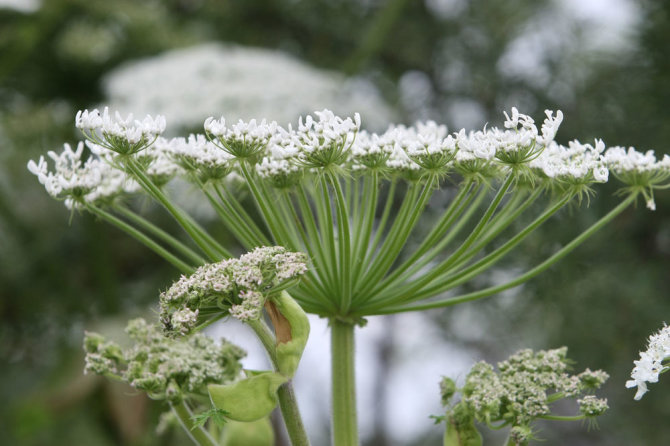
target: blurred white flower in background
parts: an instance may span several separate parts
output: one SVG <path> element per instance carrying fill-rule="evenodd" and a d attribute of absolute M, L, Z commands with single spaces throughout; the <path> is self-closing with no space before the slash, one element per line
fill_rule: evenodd
<path fill-rule="evenodd" d="M 0 10 L 5 9 L 9 9 L 25 13 L 31 13 L 37 11 L 41 6 L 41 0 L 0 0 Z"/>
<path fill-rule="evenodd" d="M 337 72 L 318 69 L 279 51 L 209 43 L 187 48 L 169 51 L 157 56 L 124 65 L 108 74 L 103 81 L 108 98 L 106 104 L 125 113 L 132 112 L 138 115 L 161 114 L 167 117 L 169 132 L 187 129 L 201 129 L 204 121 L 209 116 L 222 116 L 245 120 L 262 117 L 283 125 L 296 122 L 298 116 L 327 107 L 337 114 L 344 115 L 360 112 L 364 127 L 371 130 L 381 130 L 397 119 L 390 107 L 386 104 L 373 84 L 361 78 L 348 78 Z"/>

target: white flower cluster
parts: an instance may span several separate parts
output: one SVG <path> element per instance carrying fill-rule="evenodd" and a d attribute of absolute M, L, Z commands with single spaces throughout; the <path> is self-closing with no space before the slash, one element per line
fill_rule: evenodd
<path fill-rule="evenodd" d="M 395 151 L 395 146 L 394 129 L 391 129 L 382 135 L 371 134 L 363 130 L 358 133 L 355 143 L 351 151 L 352 169 L 357 170 L 370 169 L 375 170 L 386 169 L 390 158 Z"/>
<path fill-rule="evenodd" d="M 156 139 L 160 135 L 166 130 L 166 118 L 160 115 L 154 118 L 148 115 L 141 121 L 134 119 L 132 113 L 123 118 L 118 111 L 112 117 L 107 106 L 101 114 L 97 109 L 90 111 L 86 110 L 78 112 L 75 119 L 76 127 L 81 130 L 88 139 L 95 143 L 120 154 L 127 155 L 136 153 L 152 144 Z"/>
<path fill-rule="evenodd" d="M 35 175 L 51 196 L 65 202 L 67 209 L 80 208 L 83 203 L 106 203 L 118 195 L 137 191 L 139 185 L 128 178 L 124 172 L 113 168 L 106 162 L 96 156 L 84 158 L 84 143 L 80 142 L 75 150 L 68 144 L 64 144 L 64 150 L 59 154 L 49 150 L 48 155 L 54 162 L 53 171 L 49 170 L 48 163 L 42 155 L 37 162 L 30 160 L 28 164 L 28 170 Z"/>
<path fill-rule="evenodd" d="M 160 318 L 166 333 L 186 335 L 197 326 L 199 317 L 206 317 L 213 312 L 218 314 L 226 310 L 235 317 L 241 320 L 255 320 L 259 318 L 267 297 L 292 285 L 297 278 L 307 271 L 305 254 L 289 252 L 281 247 L 260 247 L 236 259 L 228 259 L 220 262 L 201 266 L 190 276 L 183 276 L 168 289 L 160 295 Z"/>
<path fill-rule="evenodd" d="M 666 153 L 661 160 L 657 160 L 653 150 L 644 153 L 639 152 L 632 147 L 627 149 L 617 146 L 609 149 L 605 155 L 605 159 L 609 168 L 620 180 L 633 187 L 641 187 L 647 203 L 647 207 L 651 210 L 655 210 L 656 207 L 653 194 L 654 187 L 666 182 L 670 177 L 670 157 Z"/>
<path fill-rule="evenodd" d="M 348 151 L 353 143 L 360 128 L 360 115 L 356 113 L 353 120 L 349 118 L 343 119 L 335 115 L 328 109 L 314 113 L 319 120 L 314 120 L 311 115 L 306 116 L 305 121 L 300 117 L 297 132 L 287 133 L 294 139 L 296 144 L 301 150 L 298 158 L 305 167 L 312 168 L 323 168 L 344 163 L 348 157 Z"/>
<path fill-rule="evenodd" d="M 503 177 L 515 169 L 533 182 L 537 180 L 588 191 L 589 184 L 607 182 L 610 170 L 633 191 L 642 192 L 650 208 L 654 209 L 653 190 L 670 180 L 670 155 L 657 162 L 652 152 L 641 154 L 633 149 L 611 148 L 606 151 L 602 140 L 595 140 L 594 145 L 571 141 L 567 147 L 552 141 L 564 115 L 546 110 L 546 117 L 539 132 L 531 118 L 513 108 L 502 129 L 491 127 L 476 131 L 449 133 L 446 127 L 431 121 L 413 126 L 392 126 L 381 135 L 360 130 L 360 115 L 343 119 L 327 109 L 299 119 L 297 129 L 289 125 L 286 130 L 273 122 L 251 120 L 227 126 L 225 119 L 208 118 L 205 123 L 206 136 L 198 135 L 168 140 L 156 137 L 164 127 L 164 121 L 147 118 L 146 123 L 135 122 L 134 130 L 130 131 L 131 119 L 118 117 L 113 123 L 107 108 L 103 113 L 83 111 L 77 115 L 77 124 L 88 138 L 91 150 L 113 167 L 81 162 L 80 150 L 67 149 L 62 155 L 49 154 L 57 163 L 56 172 L 49 173 L 45 161 L 32 162 L 28 165 L 53 196 L 76 195 L 79 200 L 86 190 L 94 196 L 113 196 L 125 182 L 115 169 L 124 169 L 124 163 L 115 161 L 118 153 L 132 153 L 155 183 L 160 187 L 175 176 L 184 175 L 190 180 L 196 179 L 201 183 L 224 180 L 229 174 L 240 173 L 240 163 L 253 166 L 257 175 L 276 188 L 291 188 L 315 172 L 326 171 L 333 173 L 376 171 L 387 177 L 394 175 L 413 182 L 431 174 L 442 177 L 453 172 L 482 181 Z M 139 131 L 144 132 L 136 144 L 136 138 L 127 134 Z M 98 187 L 109 187 L 109 191 L 93 192 Z M 126 128 L 118 133 L 106 128 Z"/>
<path fill-rule="evenodd" d="M 618 174 L 624 174 L 628 172 L 635 172 L 639 173 L 653 171 L 670 168 L 670 156 L 665 154 L 660 161 L 656 159 L 653 149 L 644 153 L 636 151 L 632 146 L 626 150 L 624 147 L 616 146 L 609 149 L 606 154 L 605 158 L 609 168 Z"/>
<path fill-rule="evenodd" d="M 605 149 L 605 145 L 602 140 L 596 140 L 594 146 L 574 140 L 569 143 L 568 148 L 552 141 L 537 159 L 530 162 L 530 166 L 541 171 L 548 177 L 575 183 L 608 182 L 609 173 L 606 163 L 602 155 Z"/>
<path fill-rule="evenodd" d="M 454 158 L 457 150 L 455 138 L 451 135 L 447 135 L 448 131 L 446 126 L 437 124 L 433 121 L 429 121 L 425 123 L 417 123 L 416 127 L 408 127 L 399 126 L 393 129 L 397 144 L 413 163 L 422 168 L 431 171 L 444 169 Z M 396 151 L 395 161 L 398 162 L 401 157 L 400 152 Z M 405 169 L 416 170 L 416 169 L 406 165 Z"/>
<path fill-rule="evenodd" d="M 215 181 L 225 178 L 231 171 L 233 167 L 231 162 L 233 157 L 226 152 L 219 149 L 203 135 L 189 135 L 188 139 L 180 137 L 170 139 L 158 138 L 156 142 L 148 151 L 148 156 L 152 155 L 151 149 L 155 147 L 159 149 L 159 156 L 163 160 L 158 163 L 154 162 L 149 166 L 166 176 L 178 174 L 182 172 L 193 174 L 202 182 Z"/>
<path fill-rule="evenodd" d="M 208 117 L 204 124 L 204 129 L 209 137 L 216 137 L 212 139 L 220 143 L 219 147 L 233 156 L 237 158 L 248 158 L 253 157 L 267 146 L 271 138 L 277 131 L 277 123 L 274 121 L 268 123 L 264 118 L 258 125 L 254 118 L 248 122 L 240 120 L 235 124 L 230 127 L 226 126 L 224 116 L 217 120 L 212 117 Z"/>
<path fill-rule="evenodd" d="M 136 388 L 145 391 L 153 398 L 174 401 L 183 397 L 183 393 L 202 392 L 208 384 L 229 382 L 237 378 L 241 370 L 240 361 L 246 354 L 242 349 L 224 340 L 218 346 L 212 339 L 198 333 L 186 339 L 172 339 L 164 337 L 158 328 L 149 324 L 143 319 L 136 319 L 129 322 L 126 331 L 135 344 L 125 349 L 95 333 L 86 333 L 84 344 L 86 355 L 85 373 L 91 372 L 97 374 L 115 376 Z"/>
<path fill-rule="evenodd" d="M 659 332 L 654 334 L 649 337 L 647 350 L 640 353 L 640 359 L 633 362 L 635 366 L 632 371 L 631 376 L 632 379 L 627 381 L 625 385 L 629 388 L 637 387 L 637 391 L 634 399 L 639 401 L 647 391 L 647 383 L 653 383 L 658 382 L 659 374 L 670 368 L 663 362 L 670 357 L 670 327 L 666 325 Z"/>

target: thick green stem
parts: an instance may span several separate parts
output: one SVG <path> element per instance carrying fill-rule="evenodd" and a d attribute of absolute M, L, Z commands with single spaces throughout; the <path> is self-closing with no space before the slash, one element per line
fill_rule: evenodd
<path fill-rule="evenodd" d="M 173 412 L 178 418 L 180 423 L 188 435 L 195 444 L 199 446 L 217 446 L 218 444 L 209 434 L 205 429 L 199 426 L 196 426 L 192 418 L 193 415 L 189 407 L 182 401 L 181 403 L 171 404 L 171 408 Z"/>
<path fill-rule="evenodd" d="M 290 441 L 293 446 L 309 446 L 310 443 L 299 411 L 297 402 L 292 384 L 292 380 L 289 380 L 278 389 L 278 393 L 279 404 Z"/>
<path fill-rule="evenodd" d="M 265 322 L 259 319 L 260 320 L 250 320 L 246 322 L 253 330 L 261 342 L 267 353 L 273 365 L 277 364 L 276 363 L 276 341 L 272 333 L 269 328 Z"/>
<path fill-rule="evenodd" d="M 355 325 L 335 319 L 331 319 L 331 349 L 332 393 L 332 434 L 334 446 L 358 446 L 358 441 L 354 357 L 355 353 L 354 338 Z"/>

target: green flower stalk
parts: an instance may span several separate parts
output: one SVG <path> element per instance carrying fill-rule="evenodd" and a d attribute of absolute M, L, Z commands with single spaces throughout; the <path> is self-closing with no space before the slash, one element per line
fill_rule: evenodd
<path fill-rule="evenodd" d="M 48 153 L 55 164 L 53 171 L 43 157 L 28 166 L 53 197 L 63 200 L 70 209 L 89 212 L 125 231 L 171 263 L 184 274 L 191 274 L 208 261 L 215 265 L 230 258 L 235 246 L 223 246 L 171 198 L 165 185 L 174 176 L 195 184 L 231 235 L 247 250 L 274 245 L 305 254 L 306 269 L 290 294 L 304 311 L 329 318 L 332 329 L 334 432 L 342 434 L 337 444 L 357 444 L 353 368 L 354 328 L 370 316 L 445 307 L 490 296 L 530 280 L 569 253 L 641 197 L 654 209 L 654 190 L 669 187 L 670 156 L 657 161 L 653 153 L 613 147 L 606 151 L 602 140 L 589 145 L 572 140 L 567 147 L 553 141 L 564 114 L 548 111 L 539 129 L 533 119 L 513 108 L 501 127 L 449 133 L 446 127 L 431 121 L 413 126 L 391 126 L 384 134 L 371 134 L 361 129 L 361 117 L 341 118 L 326 110 L 300 119 L 296 127 L 283 128 L 274 123 L 251 121 L 228 125 L 224 118 L 205 121 L 205 134 L 167 140 L 159 136 L 165 126 L 161 117 L 138 121 L 95 111 L 78 113 L 76 121 L 93 156 L 85 158 L 82 144 L 74 151 L 68 145 L 62 154 Z M 492 269 L 533 232 L 568 204 L 588 201 L 598 183 L 608 182 L 610 172 L 622 182 L 622 203 L 541 262 L 503 284 L 463 293 L 464 287 Z M 189 330 L 223 315 L 223 310 L 255 322 L 269 297 L 262 290 L 244 289 L 232 299 L 221 295 L 194 310 L 188 297 L 169 303 L 170 330 Z M 142 193 L 154 199 L 181 225 L 191 242 L 183 242 L 132 211 L 132 196 Z M 278 353 L 275 337 L 256 327 L 269 352 Z M 436 220 L 426 232 L 420 221 L 428 209 Z M 451 198 L 436 212 L 435 191 Z M 250 196 L 256 209 L 246 208 L 240 197 Z"/>

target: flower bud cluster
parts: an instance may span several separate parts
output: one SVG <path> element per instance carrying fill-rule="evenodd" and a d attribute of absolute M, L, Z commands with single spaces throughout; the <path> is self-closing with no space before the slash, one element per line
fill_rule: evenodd
<path fill-rule="evenodd" d="M 607 399 L 598 398 L 593 395 L 587 395 L 584 397 L 576 400 L 579 405 L 579 409 L 581 414 L 587 417 L 594 417 L 602 415 L 609 407 L 607 403 Z"/>
<path fill-rule="evenodd" d="M 113 117 L 106 107 L 101 114 L 97 109 L 80 111 L 76 115 L 75 124 L 89 140 L 106 148 L 122 155 L 130 155 L 138 152 L 150 146 L 164 131 L 166 127 L 165 117 L 161 116 L 152 117 L 148 115 L 141 121 L 134 119 L 131 113 L 124 119 L 117 110 Z"/>
<path fill-rule="evenodd" d="M 647 350 L 640 353 L 640 359 L 633 362 L 635 366 L 632 371 L 631 376 L 632 379 L 626 382 L 626 388 L 638 387 L 634 399 L 639 401 L 647 391 L 647 383 L 653 383 L 658 382 L 660 374 L 669 369 L 664 363 L 665 359 L 670 358 L 670 327 L 664 326 L 659 332 L 654 334 L 649 337 Z"/>
<path fill-rule="evenodd" d="M 241 370 L 240 361 L 246 354 L 242 349 L 224 340 L 219 344 L 201 334 L 196 334 L 186 339 L 172 339 L 164 337 L 157 327 L 149 324 L 143 319 L 134 319 L 127 324 L 126 332 L 135 344 L 125 349 L 95 333 L 86 333 L 84 348 L 86 352 L 86 361 L 85 372 L 116 377 L 136 388 L 147 392 L 151 398 L 166 399 L 172 402 L 178 402 L 187 393 L 205 393 L 207 384 L 231 382 L 237 378 Z"/>
<path fill-rule="evenodd" d="M 578 375 L 568 375 L 567 347 L 558 349 L 534 352 L 528 349 L 519 351 L 506 360 L 498 363 L 498 372 L 494 370 L 493 366 L 485 362 L 476 363 L 467 376 L 465 385 L 461 391 L 462 397 L 459 403 L 480 422 L 504 421 L 514 426 L 529 426 L 531 422 L 539 417 L 550 414 L 550 403 L 562 398 L 574 398 L 598 388 L 608 379 L 606 372 L 586 370 Z M 579 401 L 581 413 L 586 416 L 600 415 L 607 406 L 606 400 L 586 396 Z M 454 393 L 454 388 L 442 384 L 443 401 L 448 402 Z"/>
<path fill-rule="evenodd" d="M 160 316 L 165 332 L 172 334 L 188 334 L 197 326 L 200 318 L 216 313 L 226 312 L 241 320 L 258 320 L 267 297 L 292 285 L 307 270 L 305 254 L 289 252 L 281 247 L 260 247 L 240 257 L 202 266 L 189 276 L 183 276 L 160 296 Z"/>

